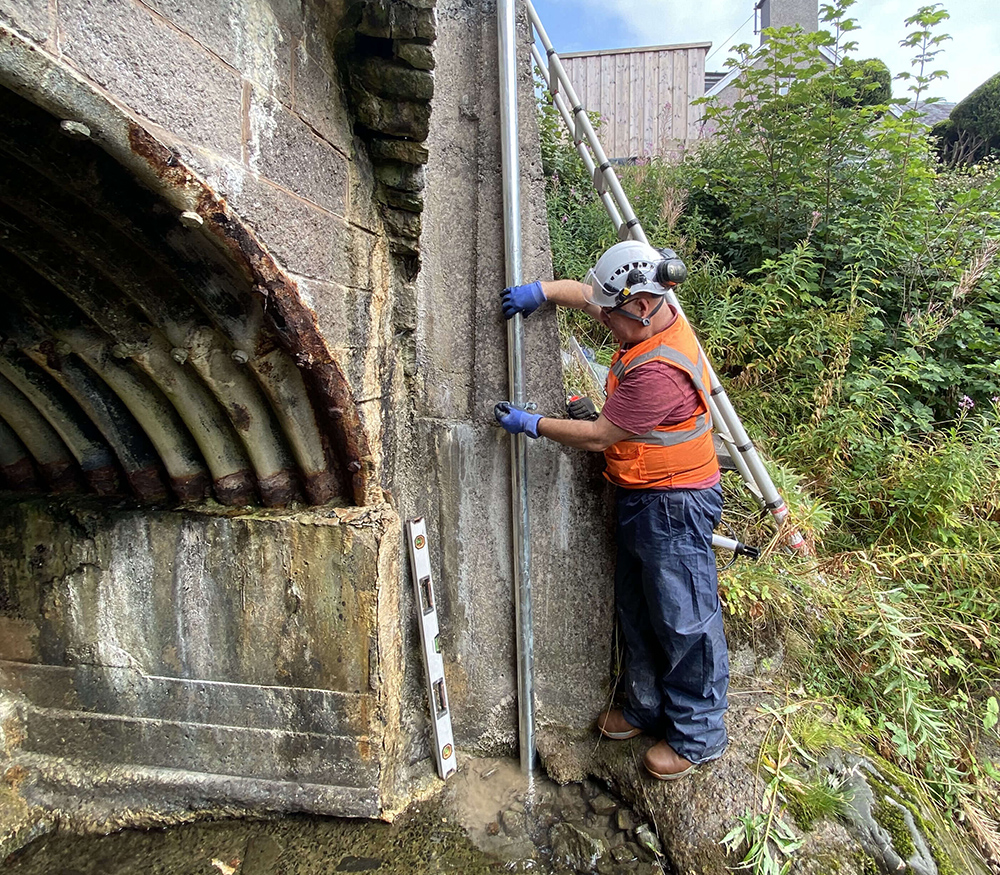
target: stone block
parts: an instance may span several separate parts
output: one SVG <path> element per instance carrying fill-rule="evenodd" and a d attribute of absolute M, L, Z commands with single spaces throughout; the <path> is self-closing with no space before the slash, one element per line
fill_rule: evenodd
<path fill-rule="evenodd" d="M 316 314 L 329 347 L 355 351 L 367 349 L 373 342 L 372 327 L 376 318 L 372 312 L 373 296 L 370 290 L 342 285 L 338 283 L 323 282 L 305 277 L 295 277 L 303 301 Z"/>
<path fill-rule="evenodd" d="M 362 89 L 356 89 L 356 118 L 360 124 L 374 131 L 399 137 L 404 137 L 423 142 L 428 136 L 430 115 L 430 103 L 384 99 L 366 92 Z"/>
<path fill-rule="evenodd" d="M 141 116 L 170 131 L 176 137 L 238 159 L 242 149 L 242 85 L 238 76 L 203 48 L 139 6 L 122 0 L 63 0 L 58 7 L 62 54 L 73 64 Z"/>
<path fill-rule="evenodd" d="M 423 167 L 394 162 L 383 162 L 375 165 L 374 172 L 377 180 L 387 186 L 409 192 L 416 192 L 424 190 L 425 182 Z"/>
<path fill-rule="evenodd" d="M 378 200 L 389 206 L 414 213 L 420 213 L 424 205 L 424 200 L 421 194 L 403 191 L 380 184 L 377 193 Z"/>
<path fill-rule="evenodd" d="M 226 197 L 232 207 L 260 238 L 273 256 L 290 272 L 312 278 L 362 288 L 369 287 L 372 281 L 372 256 L 375 240 L 370 233 L 351 225 L 348 221 L 314 206 L 253 175 L 240 165 L 229 163 L 211 163 L 202 152 L 191 157 L 193 165 L 202 167 L 210 184 Z"/>
<path fill-rule="evenodd" d="M 362 84 L 367 91 L 378 96 L 408 100 L 430 100 L 434 93 L 434 79 L 431 73 L 395 63 L 387 59 L 376 57 L 366 57 L 352 69 L 352 73 Z"/>
<path fill-rule="evenodd" d="M 290 98 L 292 41 L 290 35 L 301 31 L 301 12 L 295 0 L 224 0 L 208 4 L 197 0 L 155 0 L 155 9 L 179 29 L 214 53 L 260 87 L 288 102 Z"/>
<path fill-rule="evenodd" d="M 431 71 L 436 66 L 431 48 L 423 44 L 397 40 L 394 45 L 394 54 L 400 60 L 419 70 Z"/>
<path fill-rule="evenodd" d="M 0 21 L 8 22 L 27 36 L 40 43 L 48 40 L 53 30 L 49 4 L 40 2 L 36 0 L 0 0 Z"/>
<path fill-rule="evenodd" d="M 346 214 L 348 179 L 348 162 L 345 156 L 319 137 L 301 120 L 272 98 L 253 88 L 249 110 L 249 140 L 247 144 L 248 162 L 251 170 L 305 199 L 341 216 Z"/>
<path fill-rule="evenodd" d="M 358 26 L 359 33 L 369 36 L 388 39 L 412 39 L 417 38 L 432 41 L 436 35 L 436 17 L 432 8 L 417 8 L 408 4 L 394 2 L 394 0 L 369 0 L 363 6 L 361 20 Z"/>
<path fill-rule="evenodd" d="M 367 742 L 346 737 L 188 723 L 128 719 L 84 714 L 54 714 L 29 707 L 28 712 L 26 749 L 42 754 L 100 762 L 113 753 L 116 762 L 205 773 L 252 777 L 265 780 L 294 781 L 361 788 L 372 787 L 377 780 L 377 763 L 365 759 L 360 748 L 368 748 Z"/>
<path fill-rule="evenodd" d="M 387 226 L 393 234 L 414 239 L 419 238 L 421 227 L 421 220 L 419 214 L 409 211 L 386 208 L 383 213 Z"/>
<path fill-rule="evenodd" d="M 422 144 L 409 140 L 405 140 L 374 137 L 369 142 L 370 151 L 373 159 L 377 161 L 394 161 L 417 165 L 427 164 L 429 154 L 427 148 Z"/>
<path fill-rule="evenodd" d="M 350 153 L 353 123 L 345 104 L 340 80 L 305 50 L 306 43 L 302 43 L 294 55 L 294 88 L 292 100 L 292 109 L 322 137 L 346 154 Z"/>

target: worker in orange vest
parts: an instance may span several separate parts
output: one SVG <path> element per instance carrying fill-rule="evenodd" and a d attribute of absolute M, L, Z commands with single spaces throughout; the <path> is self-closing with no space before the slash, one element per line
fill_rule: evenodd
<path fill-rule="evenodd" d="M 686 278 L 686 266 L 674 253 L 631 240 L 612 245 L 589 273 L 587 284 L 565 279 L 505 288 L 501 305 L 507 319 L 518 313 L 527 316 L 547 301 L 585 311 L 607 326 L 621 346 L 613 358 L 607 382 L 607 399 L 599 415 L 579 419 L 547 418 L 502 401 L 494 407 L 497 421 L 510 433 L 547 438 L 572 447 L 605 453 L 606 477 L 616 485 L 616 607 L 624 643 L 625 707 L 605 709 L 597 718 L 598 731 L 611 739 L 627 739 L 645 733 L 659 740 L 645 752 L 644 766 L 656 779 L 672 780 L 690 773 L 697 765 L 719 758 L 728 744 L 725 724 L 729 667 L 711 538 L 721 516 L 722 498 L 708 402 L 709 371 L 691 328 L 681 313 L 664 298 L 667 289 Z M 571 405 L 570 415 L 589 409 L 578 400 Z"/>

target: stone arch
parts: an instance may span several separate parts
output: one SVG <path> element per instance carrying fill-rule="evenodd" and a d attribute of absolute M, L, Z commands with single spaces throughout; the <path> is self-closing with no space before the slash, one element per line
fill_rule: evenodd
<path fill-rule="evenodd" d="M 281 506 L 297 500 L 319 505 L 338 497 L 362 506 L 381 499 L 375 467 L 350 389 L 296 286 L 240 217 L 149 128 L 138 123 L 74 72 L 59 65 L 10 32 L 0 34 L 0 103 L 7 123 L 0 135 L 0 269 L 6 279 L 0 291 L 0 470 L 3 487 L 23 493 L 85 492 L 126 497 L 143 503 L 196 502 L 211 496 L 222 504 Z"/>

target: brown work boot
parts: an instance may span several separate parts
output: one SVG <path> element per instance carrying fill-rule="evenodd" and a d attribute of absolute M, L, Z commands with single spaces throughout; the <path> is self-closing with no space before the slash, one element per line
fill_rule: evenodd
<path fill-rule="evenodd" d="M 621 709 L 606 709 L 600 713 L 596 725 L 603 736 L 616 740 L 625 740 L 640 735 L 642 730 L 631 725 L 625 718 Z"/>
<path fill-rule="evenodd" d="M 687 775 L 695 769 L 695 764 L 680 755 L 665 741 L 661 740 L 652 746 L 646 753 L 644 757 L 644 765 L 648 772 L 656 779 L 666 781 L 678 779 Z"/>

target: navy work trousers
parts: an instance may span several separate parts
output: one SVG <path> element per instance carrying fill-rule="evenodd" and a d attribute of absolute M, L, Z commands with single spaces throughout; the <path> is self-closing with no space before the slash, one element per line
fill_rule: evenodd
<path fill-rule="evenodd" d="M 628 701 L 623 713 L 628 722 L 669 743 L 679 755 L 695 763 L 715 759 L 728 743 L 723 717 L 727 706 L 729 663 L 718 591 L 715 557 L 711 547 L 712 531 L 721 518 L 722 500 L 720 486 L 705 489 L 647 490 L 616 489 L 617 527 L 616 607 L 624 642 L 624 673 Z"/>

